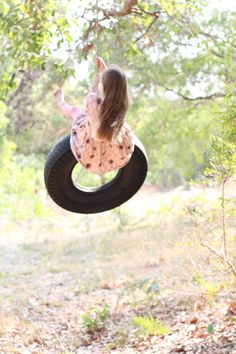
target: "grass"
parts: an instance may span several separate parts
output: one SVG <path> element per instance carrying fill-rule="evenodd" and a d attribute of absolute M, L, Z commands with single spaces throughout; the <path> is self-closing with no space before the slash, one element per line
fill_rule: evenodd
<path fill-rule="evenodd" d="M 99 215 L 86 216 L 71 214 L 57 208 L 48 200 L 48 206 L 56 216 L 51 219 L 34 219 L 11 226 L 11 233 L 8 239 L 4 233 L 4 224 L 1 230 L 1 272 L 0 276 L 1 292 L 0 331 L 7 349 L 3 353 L 13 353 L 16 347 L 20 353 L 35 348 L 40 353 L 69 353 L 78 348 L 96 345 L 99 354 L 103 349 L 122 348 L 136 341 L 134 325 L 146 336 L 155 335 L 164 328 L 170 330 L 177 310 L 172 309 L 173 301 L 177 301 L 179 307 L 188 308 L 191 312 L 199 299 L 205 303 L 212 304 L 220 293 L 232 288 L 232 278 L 225 270 L 199 243 L 203 233 L 206 240 L 220 248 L 220 237 L 212 237 L 220 227 L 220 222 L 217 217 L 209 219 L 208 210 L 216 212 L 218 196 L 217 190 L 196 188 L 191 192 L 177 190 L 169 194 L 144 191 L 142 195 L 138 195 L 120 209 Z M 227 219 L 228 231 L 233 228 L 235 215 L 230 214 Z M 81 332 L 81 318 L 84 325 Z M 109 314 L 104 310 L 109 306 Z M 138 204 L 139 210 L 134 209 Z"/>

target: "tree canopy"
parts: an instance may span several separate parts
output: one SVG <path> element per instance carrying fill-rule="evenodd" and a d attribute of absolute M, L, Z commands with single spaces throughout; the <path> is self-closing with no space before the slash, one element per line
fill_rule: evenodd
<path fill-rule="evenodd" d="M 75 104 L 80 103 L 95 72 L 94 61 L 95 54 L 100 54 L 108 64 L 113 63 L 118 64 L 127 72 L 131 102 L 129 113 L 127 119 L 132 129 L 142 139 L 148 150 L 150 159 L 150 179 L 155 182 L 160 179 L 169 185 L 200 176 L 207 161 L 210 147 L 210 136 L 216 133 L 218 129 L 215 123 L 216 113 L 221 110 L 224 95 L 234 90 L 236 47 L 234 43 L 236 28 L 235 11 L 208 10 L 208 3 L 197 0 L 186 0 L 179 3 L 173 0 L 147 1 L 130 0 L 122 1 L 65 1 L 51 0 L 23 1 L 11 0 L 7 2 L 2 0 L 0 8 L 0 36 L 3 44 L 0 59 L 0 97 L 7 107 L 6 115 L 9 119 L 8 136 L 17 144 L 17 151 L 27 154 L 47 152 L 53 142 L 68 131 L 68 124 L 55 109 L 52 94 L 57 85 L 63 85 L 69 101 Z M 89 70 L 86 79 L 79 79 L 84 66 Z"/>

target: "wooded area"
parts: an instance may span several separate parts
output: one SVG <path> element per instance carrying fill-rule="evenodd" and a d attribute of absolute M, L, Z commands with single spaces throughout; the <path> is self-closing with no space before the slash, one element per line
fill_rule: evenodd
<path fill-rule="evenodd" d="M 0 234 L 2 269 L 0 280 L 4 289 L 0 295 L 3 310 L 0 314 L 0 353 L 7 353 L 158 353 L 162 354 L 180 352 L 217 354 L 236 353 L 235 323 L 236 319 L 235 287 L 236 281 L 235 234 L 236 110 L 236 10 L 235 5 L 221 9 L 220 2 L 195 0 L 162 0 L 156 1 L 114 0 L 44 0 L 0 0 L 0 36 L 2 44 L 0 54 Z M 46 193 L 43 178 L 43 170 L 46 157 L 53 145 L 70 131 L 70 123 L 56 108 L 54 93 L 58 87 L 62 87 L 68 102 L 80 106 L 96 73 L 94 58 L 99 54 L 109 64 L 119 65 L 127 73 L 130 101 L 127 123 L 143 143 L 148 153 L 149 169 L 146 184 L 136 197 L 126 205 L 104 214 L 92 216 L 73 215 L 62 210 L 53 203 Z M 85 173 L 82 179 L 87 185 L 96 183 L 95 177 Z M 58 311 L 65 314 L 65 322 L 56 323 Z M 45 273 L 51 293 L 42 286 Z M 43 327 L 48 320 L 51 327 L 49 336 Z M 19 303 L 28 315 L 15 311 Z M 73 261 L 87 270 L 83 272 L 72 265 Z M 179 331 L 181 335 L 176 342 L 170 339 Z M 64 309 L 63 301 L 68 302 L 71 313 Z M 76 309 L 77 300 L 82 302 L 81 309 Z M 55 290 L 59 283 L 63 284 L 61 290 Z M 19 330 L 20 342 L 14 335 Z M 26 295 L 18 294 L 18 287 Z M 37 283 L 38 272 L 42 283 Z M 29 287 L 22 286 L 21 278 Z M 219 312 L 219 303 L 225 312 Z"/>

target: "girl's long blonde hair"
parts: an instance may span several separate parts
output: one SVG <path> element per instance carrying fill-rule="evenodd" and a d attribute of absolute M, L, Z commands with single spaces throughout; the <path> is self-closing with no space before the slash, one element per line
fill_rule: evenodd
<path fill-rule="evenodd" d="M 100 125 L 98 129 L 97 134 L 98 138 L 103 139 L 110 141 L 119 134 L 124 122 L 124 119 L 128 109 L 128 95 L 127 82 L 125 74 L 120 68 L 116 66 L 112 66 L 103 73 L 102 76 L 103 93 L 104 97 L 101 104 L 100 109 L 99 117 Z"/>

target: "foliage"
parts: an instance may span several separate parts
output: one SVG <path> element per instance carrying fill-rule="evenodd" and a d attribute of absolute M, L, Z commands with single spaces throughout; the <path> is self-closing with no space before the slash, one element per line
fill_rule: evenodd
<path fill-rule="evenodd" d="M 158 296 L 160 293 L 160 287 L 159 287 L 157 279 L 152 277 L 146 277 L 148 278 L 141 279 L 131 282 L 130 282 L 124 286 L 118 297 L 117 303 L 119 303 L 120 299 L 127 296 L 130 298 L 131 303 L 134 308 L 139 304 L 142 302 L 142 303 L 146 303 L 148 305 L 156 304 L 158 300 Z"/>
<path fill-rule="evenodd" d="M 109 306 L 106 303 L 102 309 L 98 309 L 82 314 L 81 318 L 82 326 L 86 331 L 91 333 L 94 332 L 99 331 L 104 328 L 106 322 L 110 314 Z"/>
<path fill-rule="evenodd" d="M 12 154 L 15 149 L 15 144 L 11 141 L 7 140 L 6 134 L 7 126 L 9 122 L 9 121 L 6 116 L 6 112 L 7 108 L 3 102 L 0 102 L 0 167 L 1 171 L 0 178 L 0 185 L 2 185 L 5 179 L 8 172 L 8 167 L 11 160 Z"/>
<path fill-rule="evenodd" d="M 3 214 L 7 214 L 9 219 L 17 222 L 25 220 L 29 220 L 32 218 L 44 218 L 51 214 L 50 209 L 45 204 L 44 198 L 46 193 L 42 193 L 43 187 L 42 174 L 41 176 L 42 166 L 42 162 L 38 160 L 38 157 L 32 156 L 28 157 L 28 158 L 21 155 L 17 155 L 12 158 L 7 167 L 5 175 L 1 175 L 1 192 L 4 198 L 1 198 L 0 209 Z"/>
<path fill-rule="evenodd" d="M 206 175 L 213 177 L 216 180 L 221 183 L 231 177 L 235 175 L 236 171 L 236 118 L 236 94 L 234 93 L 226 95 L 225 108 L 219 113 L 218 118 L 217 124 L 219 128 L 219 135 L 212 137 L 212 141 L 211 144 L 212 150 L 210 162 L 210 168 L 206 170 Z"/>
<path fill-rule="evenodd" d="M 204 277 L 199 276 L 195 276 L 194 279 L 195 282 L 201 286 L 204 290 L 204 295 L 210 299 L 211 301 L 215 299 L 218 293 L 222 288 L 223 287 L 217 284 L 213 283 L 212 283 L 203 278 Z"/>
<path fill-rule="evenodd" d="M 42 172 L 42 159 L 39 159 L 39 156 L 32 155 L 27 157 L 23 155 L 15 154 L 14 151 L 16 147 L 15 144 L 7 139 L 6 132 L 8 121 L 4 116 L 4 105 L 1 101 L 0 106 L 1 106 L 0 135 L 0 166 L 1 170 L 0 179 L 0 211 L 10 219 L 17 221 L 30 219 L 32 217 L 45 217 L 50 213 L 48 208 L 45 206 L 42 192 L 43 184 L 41 170 Z"/>
<path fill-rule="evenodd" d="M 130 124 L 133 129 L 143 142 L 148 152 L 150 166 L 149 173 L 149 178 L 150 182 L 155 183 L 159 181 L 167 187 L 174 186 L 181 184 L 185 181 L 200 179 L 202 172 L 202 168 L 204 161 L 204 151 L 208 151 L 210 147 L 209 138 L 215 128 L 214 126 L 213 113 L 218 107 L 216 102 L 203 104 L 196 109 L 195 104 L 191 104 L 177 100 L 170 100 L 158 98 L 150 100 L 144 99 L 132 109 L 131 115 Z"/>
<path fill-rule="evenodd" d="M 4 50 L 1 54 L 0 59 L 1 66 L 0 73 L 1 82 L 0 89 L 0 98 L 5 99 L 11 90 L 16 88 L 22 74 L 29 69 L 38 69 L 45 70 L 45 68 L 51 61 L 53 46 L 56 39 L 62 36 L 68 37 L 68 23 L 64 16 L 62 4 L 58 8 L 58 1 L 54 0 L 46 1 L 39 0 L 35 1 L 23 1 L 13 0 L 7 1 L 1 0 L 0 21 L 0 37 L 3 44 Z M 55 61 L 53 67 L 60 73 L 65 71 L 59 62 Z"/>
<path fill-rule="evenodd" d="M 135 316 L 132 321 L 132 324 L 140 329 L 138 331 L 137 333 L 140 337 L 140 335 L 144 336 L 161 335 L 171 332 L 170 331 L 161 321 L 158 321 L 152 317 L 149 317 Z"/>
<path fill-rule="evenodd" d="M 109 343 L 106 345 L 106 349 L 111 350 L 119 348 L 123 348 L 125 345 L 127 341 L 129 336 L 128 332 L 123 330 L 119 330 L 115 335 L 113 341 Z"/>
<path fill-rule="evenodd" d="M 212 335 L 214 332 L 214 325 L 215 324 L 211 323 L 207 326 L 207 331 L 209 335 Z"/>
<path fill-rule="evenodd" d="M 235 177 L 236 167 L 236 124 L 235 120 L 236 110 L 236 96 L 234 91 L 233 93 L 226 96 L 225 108 L 219 115 L 218 125 L 219 127 L 219 132 L 218 136 L 213 137 L 211 145 L 212 147 L 212 151 L 210 161 L 210 167 L 206 171 L 206 175 L 214 178 L 221 186 L 221 198 L 220 211 L 222 240 L 223 256 L 217 251 L 206 245 L 205 246 L 219 258 L 225 265 L 236 279 L 236 271 L 234 263 L 234 257 L 232 261 L 229 257 L 227 223 L 227 212 L 228 210 L 227 205 L 231 202 L 226 199 L 225 192 L 226 184 L 230 178 Z"/>
<path fill-rule="evenodd" d="M 77 164 L 74 169 L 72 173 L 72 178 L 73 180 L 76 184 L 88 187 L 98 187 L 108 182 L 113 179 L 116 175 L 118 171 L 113 171 L 106 173 L 102 175 L 89 173 L 88 171 L 81 167 L 81 165 Z"/>
<path fill-rule="evenodd" d="M 120 64 L 128 74 L 132 104 L 127 119 L 134 132 L 140 137 L 147 149 L 150 162 L 149 181 L 153 183 L 161 182 L 166 187 L 174 186 L 190 180 L 201 178 L 204 161 L 203 153 L 208 157 L 210 135 L 215 134 L 214 112 L 222 107 L 221 99 L 225 94 L 225 82 L 232 86 L 235 74 L 235 49 L 232 42 L 232 36 L 228 36 L 228 28 L 235 32 L 234 13 L 213 12 L 210 17 L 203 16 L 206 6 L 199 1 L 185 1 L 180 3 L 172 1 L 150 2 L 127 1 L 107 4 L 101 3 L 98 10 L 99 28 L 96 27 L 97 14 L 95 1 L 83 2 L 76 8 L 72 8 L 70 3 L 65 2 L 63 7 L 55 0 L 51 0 L 42 6 L 41 1 L 19 3 L 12 0 L 9 4 L 5 4 L 2 11 L 2 20 L 6 19 L 6 26 L 0 23 L 2 37 L 8 44 L 7 51 L 3 54 L 4 64 L 1 70 L 10 77 L 5 80 L 7 88 L 1 87 L 5 98 L 10 91 L 7 102 L 10 125 L 8 132 L 15 141 L 20 152 L 26 154 L 47 152 L 54 142 L 69 131 L 69 125 L 56 110 L 52 94 L 60 77 L 73 75 L 72 66 L 78 71 L 83 56 L 87 61 L 89 70 L 87 81 L 77 80 L 71 81 L 64 87 L 70 102 L 79 105 L 87 91 L 88 84 L 94 74 L 93 58 L 95 53 L 97 33 L 99 35 L 100 53 L 108 63 Z M 59 59 L 60 50 L 64 51 L 63 59 Z M 26 37 L 26 41 L 21 41 L 22 32 Z M 28 18 L 29 13 L 36 15 Z M 220 37 L 216 33 L 223 33 Z"/>
<path fill-rule="evenodd" d="M 34 193 L 36 200 L 32 206 L 32 197 L 26 204 L 30 210 L 36 210 L 36 214 L 44 214 L 44 206 L 37 187 L 44 187 L 39 175 L 42 162 L 37 168 L 37 159 L 41 160 L 42 154 L 46 154 L 54 143 L 69 131 L 69 123 L 57 112 L 53 99 L 53 92 L 58 84 L 63 85 L 69 103 L 80 105 L 94 73 L 94 56 L 99 48 L 106 62 L 121 65 L 127 73 L 129 82 L 131 103 L 127 120 L 132 129 L 140 138 L 146 147 L 149 159 L 148 182 L 159 183 L 168 188 L 190 181 L 201 179 L 204 167 L 210 168 L 208 173 L 214 178 L 227 174 L 233 176 L 235 163 L 235 117 L 235 99 L 233 94 L 228 96 L 225 112 L 223 108 L 223 98 L 227 91 L 231 89 L 235 81 L 235 46 L 233 40 L 235 33 L 235 13 L 218 11 L 208 12 L 206 3 L 196 0 L 178 2 L 174 1 L 143 1 L 108 2 L 101 1 L 97 10 L 95 1 L 79 2 L 79 6 L 73 7 L 73 2 L 53 0 L 21 1 L 16 0 L 1 1 L 0 9 L 0 37 L 3 44 L 0 56 L 0 97 L 6 104 L 1 103 L 1 135 L 0 139 L 1 157 L 1 193 L 7 193 L 12 186 L 5 205 L 12 206 L 13 193 L 18 193 L 18 201 L 25 200 L 27 194 Z M 80 78 L 82 59 L 89 69 L 86 81 Z M 84 176 L 83 181 L 94 184 L 94 176 Z M 65 78 L 72 76 L 77 71 L 76 77 L 65 82 Z M 20 164 L 21 158 L 25 161 L 25 167 Z M 216 118 L 215 111 L 223 111 Z M 211 135 L 212 139 L 212 149 L 210 145 Z M 26 160 L 23 155 L 29 156 Z M 32 187 L 33 180 L 36 186 Z"/>

